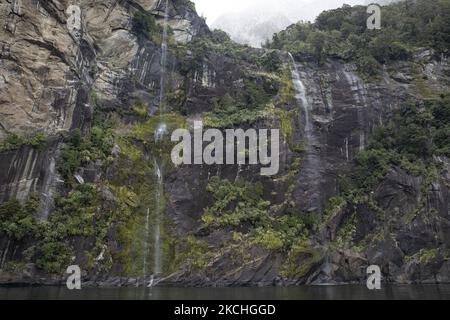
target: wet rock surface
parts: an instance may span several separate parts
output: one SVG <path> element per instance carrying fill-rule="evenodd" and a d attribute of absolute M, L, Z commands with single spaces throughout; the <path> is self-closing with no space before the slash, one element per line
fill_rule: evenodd
<path fill-rule="evenodd" d="M 152 42 L 140 39 L 131 32 L 131 20 L 136 11 L 144 10 L 152 12 L 160 23 L 163 18 L 163 1 L 142 0 L 79 1 L 82 12 L 82 29 L 79 37 L 73 35 L 66 27 L 68 1 L 23 0 L 0 2 L 0 22 L 6 25 L 0 32 L 0 139 L 12 133 L 43 132 L 52 138 L 42 150 L 26 147 L 0 154 L 0 203 L 14 198 L 23 201 L 36 192 L 41 195 L 44 215 L 48 215 L 52 205 L 45 201 L 61 182 L 50 164 L 58 158 L 59 142 L 58 135 L 75 129 L 88 130 L 91 124 L 94 107 L 110 110 L 126 111 L 139 100 L 148 105 L 152 115 L 157 113 L 161 72 L 161 48 Z M 234 257 L 235 252 L 230 249 L 211 259 L 203 270 L 195 270 L 183 265 L 171 273 L 159 278 L 115 277 L 110 275 L 86 276 L 87 284 L 95 286 L 142 286 L 154 281 L 156 285 L 189 286 L 261 286 L 336 283 L 359 283 L 364 281 L 367 265 L 379 265 L 388 281 L 401 283 L 418 282 L 450 282 L 450 268 L 447 256 L 450 244 L 450 175 L 444 175 L 429 183 L 398 168 L 392 168 L 370 195 L 378 208 L 363 203 L 355 207 L 343 206 L 328 223 L 326 241 L 320 236 L 314 237 L 312 246 L 318 254 L 302 253 L 294 263 L 310 266 L 302 275 L 288 276 L 281 274 L 289 253 L 282 250 L 272 251 L 255 246 L 247 253 L 251 256 L 244 263 Z M 307 162 L 294 179 L 299 182 L 293 191 L 295 205 L 299 210 L 322 217 L 329 199 L 339 192 L 339 179 L 353 171 L 356 154 L 367 147 L 375 129 L 389 120 L 392 112 L 409 98 L 421 96 L 414 81 L 415 73 L 408 62 L 400 62 L 395 73 L 385 71 L 383 80 L 367 82 L 358 77 L 354 65 L 331 59 L 322 66 L 295 57 L 295 63 L 309 108 L 311 140 L 301 158 Z M 229 230 L 210 230 L 203 227 L 202 215 L 215 199 L 205 191 L 212 175 L 234 181 L 241 177 L 262 184 L 265 198 L 278 203 L 288 184 L 259 176 L 259 168 L 248 166 L 183 166 L 167 177 L 164 188 L 169 200 L 165 214 L 173 225 L 178 238 L 184 239 L 193 234 L 207 243 L 208 249 L 213 252 L 232 239 Z M 190 121 L 213 109 L 209 99 L 240 88 L 246 65 L 240 65 L 226 55 L 211 53 L 200 64 L 197 71 L 187 77 L 175 56 L 169 53 L 171 91 L 186 89 L 186 114 Z M 182 1 L 170 1 L 169 24 L 178 42 L 183 43 L 210 32 L 191 6 Z M 448 86 L 449 68 L 447 61 L 435 61 L 429 51 L 414 57 L 421 65 L 431 87 L 438 88 Z M 58 284 L 64 281 L 42 275 L 30 264 L 22 274 L 0 272 L 0 284 Z M 340 229 L 353 215 L 356 219 L 355 242 L 366 240 L 363 248 L 327 248 L 328 242 L 336 240 Z M 0 240 L 0 268 L 7 261 L 19 257 L 22 246 L 5 238 Z M 299 125 L 293 129 L 294 144 L 307 142 L 305 110 L 300 102 L 289 107 L 298 111 Z M 78 174 L 84 183 L 98 183 L 101 172 L 96 166 L 81 168 Z M 285 143 L 281 148 L 280 176 L 286 174 L 295 157 Z M 103 191 L 108 203 L 118 201 L 106 187 Z M 82 251 L 90 241 L 79 241 L 78 248 Z M 121 149 L 115 145 L 111 155 L 116 158 Z M 442 164 L 450 170 L 450 161 L 441 158 Z M 283 53 L 279 53 L 286 65 L 291 63 Z M 264 128 L 268 123 L 256 123 L 254 128 Z M 113 244 L 116 235 L 110 230 L 110 239 Z M 374 235 L 375 229 L 383 232 Z M 91 93 L 96 92 L 95 102 Z"/>

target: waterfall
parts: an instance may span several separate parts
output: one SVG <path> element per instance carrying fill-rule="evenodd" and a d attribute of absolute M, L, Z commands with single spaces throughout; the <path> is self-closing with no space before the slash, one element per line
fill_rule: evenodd
<path fill-rule="evenodd" d="M 4 265 L 8 254 L 11 241 L 8 237 L 8 241 L 5 249 L 3 253 L 3 257 L 0 257 L 1 258 L 0 263 L 0 269 L 1 271 Z"/>
<path fill-rule="evenodd" d="M 308 99 L 305 83 L 306 79 L 306 75 L 303 81 L 295 60 L 289 52 L 293 67 L 292 72 L 292 77 L 297 94 L 296 98 L 303 111 L 304 121 L 305 154 L 303 161 L 300 179 L 304 193 L 302 197 L 306 196 L 303 206 L 309 211 L 316 211 L 320 216 L 322 222 L 324 220 L 323 213 L 323 205 L 322 201 L 323 197 L 322 184 L 322 163 L 321 159 L 319 135 L 312 122 L 312 109 Z M 319 231 L 318 237 L 323 247 L 324 259 L 320 274 L 314 284 L 328 284 L 331 278 L 330 274 L 332 270 L 330 260 L 329 243 L 326 231 L 326 227 Z M 348 147 L 346 151 L 348 158 Z"/>
<path fill-rule="evenodd" d="M 157 143 L 163 140 L 165 133 L 166 135 L 167 129 L 167 125 L 163 122 L 157 126 L 157 127 L 155 131 L 155 142 Z"/>
<path fill-rule="evenodd" d="M 292 79 L 297 93 L 296 98 L 300 107 L 302 108 L 302 112 L 299 113 L 299 117 L 303 113 L 304 122 L 305 155 L 302 167 L 303 181 L 305 181 L 305 193 L 302 197 L 306 196 L 305 203 L 306 209 L 310 211 L 316 211 L 322 214 L 322 196 L 321 185 L 322 175 L 321 170 L 322 166 L 321 161 L 319 137 L 312 122 L 312 109 L 308 99 L 306 87 L 298 69 L 297 64 L 293 56 L 289 53 L 290 58 L 293 66 L 292 71 Z"/>
<path fill-rule="evenodd" d="M 357 119 L 360 132 L 359 135 L 359 151 L 365 150 L 366 146 L 366 136 L 365 132 L 366 128 L 366 119 L 364 109 L 367 105 L 367 98 L 366 100 L 367 92 L 366 87 L 363 81 L 356 75 L 354 73 L 343 70 L 343 73 L 351 89 L 353 96 L 357 109 Z"/>
<path fill-rule="evenodd" d="M 147 208 L 147 212 L 146 217 L 144 231 L 144 251 L 143 270 L 143 277 L 145 278 L 148 273 L 148 258 L 149 244 L 148 246 L 149 240 L 150 218 L 150 208 Z"/>
<path fill-rule="evenodd" d="M 52 156 L 50 159 L 49 167 L 45 177 L 43 186 L 42 195 L 39 211 L 40 213 L 39 218 L 44 221 L 48 219 L 50 212 L 53 208 L 54 204 L 54 200 L 53 198 L 55 190 L 55 186 L 58 181 L 58 175 L 56 169 L 56 163 L 55 156 Z"/>
<path fill-rule="evenodd" d="M 149 261 L 148 255 L 149 249 L 149 233 L 152 232 L 153 236 L 153 262 L 154 264 L 152 269 L 153 273 L 147 287 L 151 287 L 157 283 L 154 277 L 163 274 L 161 230 L 163 210 L 164 184 L 164 180 L 163 161 L 161 155 L 155 153 L 153 156 L 154 164 L 154 176 L 156 180 L 154 222 L 150 231 L 151 215 L 150 207 L 147 211 L 145 226 L 144 245 L 144 263 L 143 274 L 144 278 L 148 275 Z M 163 116 L 165 112 L 165 102 L 166 70 L 168 47 L 167 43 L 168 33 L 169 0 L 165 0 L 164 18 L 163 27 L 163 32 L 161 48 L 161 69 L 159 99 L 159 112 L 160 122 L 156 128 L 154 134 L 156 146 L 162 142 L 167 131 L 167 124 L 163 121 Z M 149 107 L 149 116 L 151 111 Z M 161 153 L 161 148 L 158 149 Z"/>
<path fill-rule="evenodd" d="M 163 210 L 163 195 L 164 191 L 163 168 L 155 156 L 154 161 L 154 174 L 157 180 L 157 184 L 155 194 L 155 219 L 152 225 L 153 243 L 154 243 L 153 252 L 153 259 L 154 263 L 153 268 L 153 273 L 147 286 L 148 287 L 152 287 L 156 282 L 154 278 L 163 272 L 162 263 L 161 236 L 161 227 Z M 149 249 L 151 217 L 151 211 L 149 207 L 147 211 L 144 230 L 144 255 L 143 274 L 144 278 L 148 276 L 149 262 L 148 264 L 149 256 Z"/>
<path fill-rule="evenodd" d="M 293 68 L 292 73 L 294 85 L 297 91 L 297 95 L 296 96 L 297 100 L 300 100 L 302 106 L 304 111 L 305 123 L 305 132 L 308 143 L 311 139 L 312 132 L 311 119 L 311 112 L 308 100 L 306 94 L 306 89 L 300 77 L 296 63 L 291 53 L 288 53 L 291 59 L 293 64 Z"/>
<path fill-rule="evenodd" d="M 349 152 L 349 139 L 347 138 L 345 138 L 345 151 L 347 163 L 350 159 Z"/>
<path fill-rule="evenodd" d="M 157 179 L 157 187 L 155 196 L 156 206 L 156 221 L 154 227 L 154 241 L 155 245 L 154 252 L 154 274 L 158 275 L 162 273 L 162 262 L 161 239 L 161 231 L 162 199 L 164 190 L 164 186 L 162 166 L 155 160 L 155 172 Z"/>
<path fill-rule="evenodd" d="M 359 150 L 362 151 L 364 151 L 366 146 L 365 141 L 365 136 L 364 129 L 361 129 L 360 134 L 360 146 Z"/>

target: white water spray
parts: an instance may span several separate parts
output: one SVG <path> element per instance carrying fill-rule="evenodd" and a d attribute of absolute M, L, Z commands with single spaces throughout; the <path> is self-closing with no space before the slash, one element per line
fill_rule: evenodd
<path fill-rule="evenodd" d="M 343 73 L 349 85 L 353 95 L 354 100 L 357 105 L 357 116 L 358 124 L 360 132 L 359 137 L 359 150 L 361 151 L 365 150 L 366 146 L 366 136 L 365 132 L 366 128 L 366 121 L 364 113 L 367 105 L 367 98 L 366 100 L 367 92 L 366 87 L 364 83 L 358 76 L 351 72 L 344 70 L 343 69 Z"/>
<path fill-rule="evenodd" d="M 300 100 L 302 106 L 304 111 L 305 121 L 305 132 L 307 140 L 309 141 L 311 137 L 312 132 L 311 117 L 311 112 L 309 103 L 306 94 L 306 89 L 300 77 L 297 67 L 296 63 L 291 53 L 289 53 L 293 66 L 292 74 L 295 87 L 297 91 L 297 95 L 296 96 L 297 100 Z"/>
<path fill-rule="evenodd" d="M 145 223 L 144 232 L 144 252 L 143 271 L 143 277 L 145 278 L 148 272 L 148 258 L 149 244 L 148 246 L 149 238 L 150 218 L 150 208 L 148 208 L 147 211 Z"/>
<path fill-rule="evenodd" d="M 303 162 L 302 171 L 306 178 L 307 176 L 307 189 L 306 191 L 309 203 L 307 209 L 316 210 L 320 213 L 322 213 L 322 206 L 320 185 L 322 177 L 321 168 L 320 152 L 318 148 L 319 144 L 319 138 L 312 122 L 312 112 L 310 104 L 308 100 L 306 88 L 302 79 L 295 60 L 289 52 L 289 55 L 293 65 L 292 74 L 293 83 L 297 92 L 296 98 L 299 104 L 303 108 L 304 124 L 305 150 L 306 153 Z"/>
<path fill-rule="evenodd" d="M 163 270 L 162 260 L 161 237 L 161 228 L 163 209 L 164 183 L 164 175 L 162 161 L 161 157 L 158 155 L 154 155 L 154 173 L 156 180 L 155 203 L 155 219 L 152 230 L 153 234 L 153 263 L 154 261 L 153 272 L 148 288 L 154 286 L 156 281 L 154 277 L 162 274 Z M 163 116 L 166 110 L 165 101 L 166 71 L 168 48 L 167 42 L 168 34 L 169 0 L 165 0 L 164 18 L 163 27 L 163 32 L 161 48 L 161 74 L 160 81 L 159 104 L 159 110 L 160 122 L 156 129 L 154 134 L 156 143 L 160 143 L 167 132 L 167 125 L 163 120 Z M 148 273 L 148 261 L 150 222 L 150 209 L 148 209 L 146 219 L 145 238 L 144 269 L 144 279 Z"/>
<path fill-rule="evenodd" d="M 164 189 L 164 185 L 162 167 L 155 159 L 155 174 L 157 178 L 157 187 L 155 196 L 156 206 L 156 219 L 154 227 L 154 245 L 155 243 L 154 252 L 154 274 L 158 275 L 162 273 L 162 262 L 161 239 L 161 230 L 162 200 Z"/>

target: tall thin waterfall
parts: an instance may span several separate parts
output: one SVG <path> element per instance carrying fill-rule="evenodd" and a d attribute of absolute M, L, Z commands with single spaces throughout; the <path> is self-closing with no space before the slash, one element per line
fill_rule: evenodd
<path fill-rule="evenodd" d="M 308 210 L 317 211 L 322 221 L 324 217 L 322 181 L 323 176 L 322 171 L 322 163 L 321 159 L 319 135 L 312 122 L 312 112 L 304 83 L 307 79 L 307 73 L 302 73 L 304 79 L 303 81 L 294 58 L 290 53 L 289 55 L 293 63 L 292 76 L 297 93 L 297 100 L 303 109 L 304 119 L 305 154 L 302 166 L 301 178 L 301 183 L 304 193 L 302 196 L 309 198 L 302 200 Z M 330 249 L 329 240 L 326 231 L 326 227 L 319 231 L 318 237 L 323 247 L 323 255 L 324 261 L 321 272 L 315 284 L 327 284 L 331 283 L 331 278 Z"/>
<path fill-rule="evenodd" d="M 161 155 L 155 153 L 153 156 L 154 164 L 154 173 L 156 181 L 155 196 L 155 210 L 154 214 L 155 220 L 151 219 L 151 210 L 148 209 L 145 223 L 144 236 L 145 245 L 144 246 L 144 268 L 143 273 L 144 279 L 148 274 L 149 270 L 148 255 L 150 238 L 148 233 L 152 232 L 153 236 L 153 262 L 154 264 L 152 269 L 153 273 L 149 286 L 153 286 L 154 282 L 154 277 L 163 273 L 162 256 L 161 230 L 163 210 L 164 184 L 164 178 L 163 163 Z M 166 70 L 168 47 L 167 43 L 168 33 L 169 0 L 165 0 L 165 5 L 162 42 L 161 47 L 161 74 L 160 81 L 159 104 L 159 112 L 160 122 L 157 127 L 154 134 L 156 144 L 161 143 L 167 131 L 167 126 L 163 119 L 163 116 L 166 110 L 165 102 Z M 153 224 L 151 229 L 150 227 L 151 221 Z"/>
<path fill-rule="evenodd" d="M 364 83 L 358 76 L 351 72 L 344 70 L 343 72 L 352 92 L 357 109 L 357 114 L 359 129 L 359 150 L 362 151 L 366 148 L 366 136 L 365 132 L 366 128 L 366 121 L 364 108 L 367 106 L 367 98 L 366 100 L 367 93 L 366 88 Z"/>
<path fill-rule="evenodd" d="M 54 194 L 53 190 L 57 174 L 56 169 L 56 161 L 54 156 L 51 156 L 50 159 L 48 170 L 44 179 L 41 203 L 39 212 L 40 211 L 41 213 L 39 218 L 45 221 L 48 219 L 51 210 L 53 206 L 53 198 Z"/>
<path fill-rule="evenodd" d="M 322 175 L 321 172 L 321 162 L 319 150 L 319 138 L 312 122 L 312 113 L 311 106 L 308 100 L 306 88 L 299 71 L 295 60 L 291 54 L 289 53 L 293 65 L 292 72 L 292 77 L 295 88 L 297 92 L 296 98 L 300 107 L 302 108 L 304 120 L 305 156 L 303 162 L 302 169 L 303 179 L 305 179 L 305 194 L 300 196 L 308 198 L 306 199 L 302 199 L 308 210 L 313 210 L 322 213 L 323 209 L 321 197 L 321 192 L 320 188 Z"/>
<path fill-rule="evenodd" d="M 310 106 L 306 94 L 306 89 L 302 81 L 295 61 L 291 53 L 288 53 L 292 61 L 293 67 L 292 73 L 293 79 L 294 84 L 297 91 L 297 95 L 296 96 L 297 100 L 300 100 L 300 103 L 304 111 L 305 123 L 305 133 L 307 140 L 307 144 L 310 145 L 311 140 L 312 136 L 311 113 Z"/>
<path fill-rule="evenodd" d="M 155 161 L 155 171 L 157 178 L 157 187 L 155 196 L 156 198 L 156 219 L 154 227 L 154 242 L 155 246 L 154 251 L 154 274 L 158 275 L 162 273 L 162 262 L 161 239 L 161 227 L 162 203 L 162 199 L 164 190 L 162 166 Z"/>
<path fill-rule="evenodd" d="M 144 231 L 144 251 L 143 270 L 143 277 L 145 278 L 148 272 L 148 260 L 149 242 L 150 214 L 150 208 L 147 208 L 147 212 L 146 217 Z"/>

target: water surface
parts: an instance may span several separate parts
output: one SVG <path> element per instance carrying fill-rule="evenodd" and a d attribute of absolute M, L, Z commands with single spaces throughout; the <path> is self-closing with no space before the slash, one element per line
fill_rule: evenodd
<path fill-rule="evenodd" d="M 406 285 L 404 286 L 390 286 L 378 291 L 370 291 L 364 286 L 324 286 L 308 287 L 304 286 L 284 288 L 273 287 L 267 288 L 153 288 L 149 289 L 129 288 L 84 288 L 78 291 L 70 291 L 64 287 L 28 287 L 0 288 L 0 300 L 105 300 L 226 300 L 345 300 L 450 300 L 450 285 Z"/>

